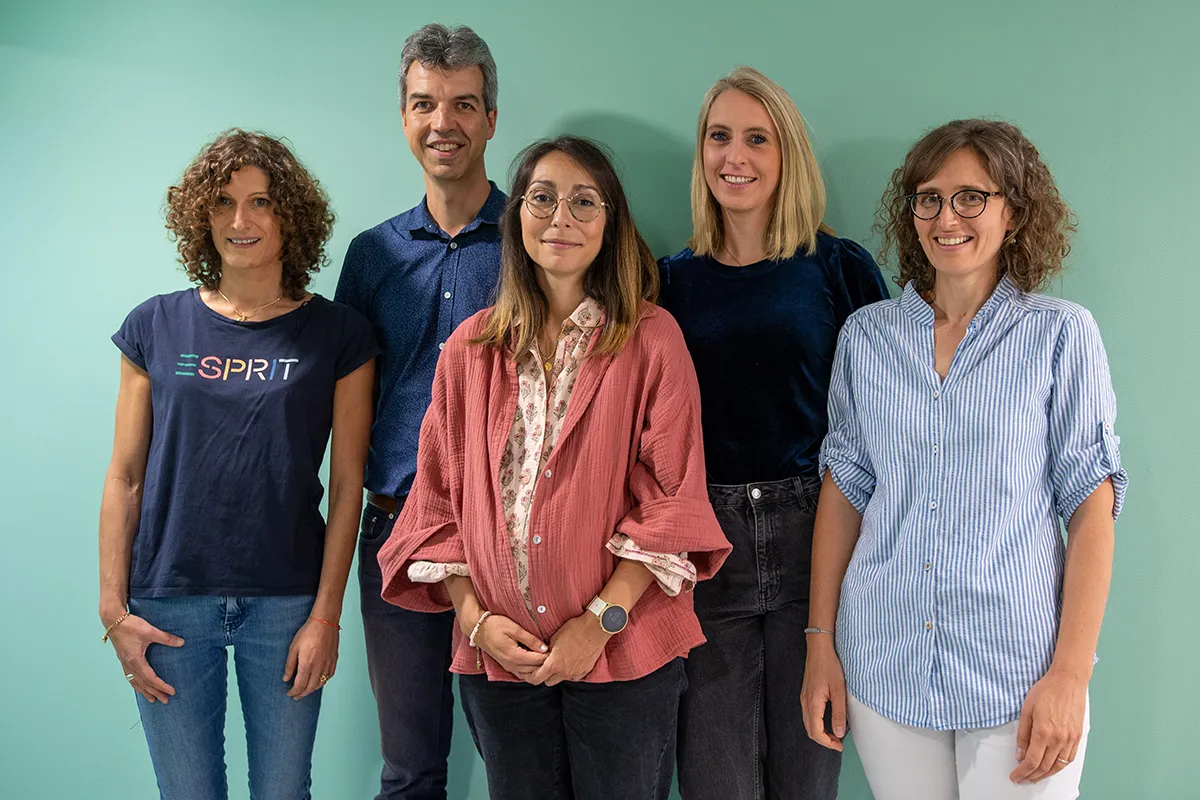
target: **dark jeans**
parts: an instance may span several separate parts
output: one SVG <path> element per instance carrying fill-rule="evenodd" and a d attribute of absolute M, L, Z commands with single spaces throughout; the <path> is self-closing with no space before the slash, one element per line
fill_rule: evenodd
<path fill-rule="evenodd" d="M 682 698 L 679 737 L 680 792 L 684 800 L 831 800 L 836 797 L 841 757 L 807 738 L 799 699 L 805 661 L 813 523 L 820 485 L 814 481 L 791 480 L 735 486 L 709 485 L 709 498 L 733 551 L 714 578 L 697 586 L 693 600 L 708 643 L 692 651 L 686 663 L 690 690 Z"/>
<path fill-rule="evenodd" d="M 667 800 L 674 768 L 679 699 L 687 684 L 682 658 L 678 658 L 639 680 L 604 683 L 565 682 L 552 687 L 489 680 L 483 675 L 460 676 L 460 690 L 468 724 L 486 768 L 490 800 Z"/>
<path fill-rule="evenodd" d="M 359 547 L 360 598 L 370 680 L 378 710 L 383 761 L 380 792 L 375 800 L 442 800 L 446 799 L 447 761 L 450 749 L 454 703 L 450 668 L 452 628 L 455 623 L 453 612 L 434 614 L 409 611 L 385 602 L 381 597 L 382 578 L 377 558 L 379 550 L 391 531 L 395 520 L 385 511 L 368 503 L 363 511 Z"/>

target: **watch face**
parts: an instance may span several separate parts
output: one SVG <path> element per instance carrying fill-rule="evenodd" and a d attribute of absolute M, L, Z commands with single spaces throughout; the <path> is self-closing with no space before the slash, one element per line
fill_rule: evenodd
<path fill-rule="evenodd" d="M 621 631 L 625 627 L 627 620 L 627 614 L 625 610 L 619 606 L 608 606 L 601 616 L 601 624 L 604 630 L 610 633 L 616 633 Z"/>

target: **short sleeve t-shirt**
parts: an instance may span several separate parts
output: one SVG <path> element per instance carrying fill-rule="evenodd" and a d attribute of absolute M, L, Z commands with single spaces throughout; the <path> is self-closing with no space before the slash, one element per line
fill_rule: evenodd
<path fill-rule="evenodd" d="M 319 507 L 324 491 L 318 473 L 331 432 L 335 383 L 374 357 L 379 351 L 370 324 L 355 310 L 317 295 L 297 309 L 265 322 L 239 322 L 223 317 L 205 305 L 196 288 L 150 298 L 133 310 L 112 339 L 125 356 L 150 375 L 153 423 L 139 526 L 133 545 L 129 595 L 139 598 L 191 595 L 287 595 L 316 593 L 324 549 L 325 523 Z"/>

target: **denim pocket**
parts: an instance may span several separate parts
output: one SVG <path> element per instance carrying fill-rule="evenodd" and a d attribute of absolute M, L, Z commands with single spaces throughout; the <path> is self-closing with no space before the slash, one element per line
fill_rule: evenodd
<path fill-rule="evenodd" d="M 360 528 L 360 539 L 368 543 L 380 541 L 386 537 L 392 526 L 394 519 L 390 518 L 387 512 L 368 503 L 363 509 Z"/>

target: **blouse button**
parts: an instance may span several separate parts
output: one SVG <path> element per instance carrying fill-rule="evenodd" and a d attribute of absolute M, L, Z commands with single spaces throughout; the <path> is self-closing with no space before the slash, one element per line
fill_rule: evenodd
<path fill-rule="evenodd" d="M 542 614 L 546 613 L 547 609 L 547 607 L 543 605 L 539 605 L 537 608 L 538 613 Z"/>
<path fill-rule="evenodd" d="M 752 498 L 756 500 L 761 498 L 762 494 L 761 490 L 758 488 L 753 488 L 750 493 Z"/>
<path fill-rule="evenodd" d="M 452 250 L 456 250 L 458 246 L 457 242 L 451 242 L 448 247 Z"/>
<path fill-rule="evenodd" d="M 532 540 L 534 544 L 540 544 L 542 541 L 542 537 L 539 535 L 535 535 Z"/>
<path fill-rule="evenodd" d="M 552 474 L 551 470 L 547 469 L 544 473 L 544 477 L 547 478 L 551 478 Z"/>
<path fill-rule="evenodd" d="M 925 626 L 926 630 L 932 630 L 934 624 L 930 621 L 926 621 L 928 622 L 925 622 Z"/>
<path fill-rule="evenodd" d="M 935 390 L 932 396 L 936 399 L 940 398 L 940 390 L 936 389 Z"/>

